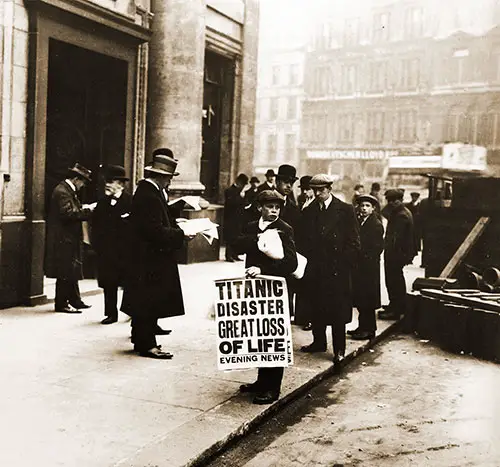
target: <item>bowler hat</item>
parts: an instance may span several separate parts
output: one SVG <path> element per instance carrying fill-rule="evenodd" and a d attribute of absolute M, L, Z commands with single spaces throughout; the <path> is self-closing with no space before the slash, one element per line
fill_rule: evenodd
<path fill-rule="evenodd" d="M 307 175 L 300 177 L 300 188 L 305 189 L 310 189 L 310 182 L 312 178 L 312 176 Z"/>
<path fill-rule="evenodd" d="M 296 171 L 295 167 L 292 166 L 287 164 L 282 164 L 278 169 L 277 178 L 279 179 L 286 180 L 290 180 L 294 182 L 298 179 L 296 176 Z"/>
<path fill-rule="evenodd" d="M 331 186 L 333 182 L 332 178 L 329 175 L 325 174 L 316 174 L 311 178 L 310 183 L 310 187 L 313 188 L 321 188 L 329 186 Z"/>
<path fill-rule="evenodd" d="M 252 176 L 250 180 L 250 183 L 258 183 L 260 182 L 258 178 L 256 176 Z"/>
<path fill-rule="evenodd" d="M 276 175 L 273 169 L 268 169 L 265 174 L 266 177 L 272 177 L 276 176 Z"/>
<path fill-rule="evenodd" d="M 363 194 L 358 196 L 357 195 L 356 202 L 357 204 L 361 204 L 360 203 L 365 201 L 369 202 L 375 207 L 379 205 L 379 202 L 377 198 L 369 194 Z"/>
<path fill-rule="evenodd" d="M 73 167 L 68 169 L 70 173 L 77 176 L 90 182 L 92 173 L 91 171 L 77 162 L 76 162 L 74 166 Z"/>
<path fill-rule="evenodd" d="M 257 197 L 257 202 L 261 205 L 262 205 L 269 202 L 279 202 L 280 204 L 284 204 L 285 200 L 285 199 L 278 191 L 274 190 L 262 190 Z"/>
<path fill-rule="evenodd" d="M 403 200 L 404 194 L 404 190 L 400 189 L 390 189 L 385 192 L 385 197 L 388 201 Z"/>
<path fill-rule="evenodd" d="M 130 179 L 126 177 L 126 173 L 124 167 L 119 165 L 106 165 L 108 166 L 104 166 L 105 173 L 105 177 L 106 181 L 118 180 L 127 181 Z"/>
<path fill-rule="evenodd" d="M 153 151 L 153 160 L 152 165 L 145 167 L 145 171 L 148 171 L 165 175 L 177 176 L 179 173 L 175 171 L 177 166 L 178 160 L 174 158 L 172 150 L 168 148 L 160 148 Z"/>

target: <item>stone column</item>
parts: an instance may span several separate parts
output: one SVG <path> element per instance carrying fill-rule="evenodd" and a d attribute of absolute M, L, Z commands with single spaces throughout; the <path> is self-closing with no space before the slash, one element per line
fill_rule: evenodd
<path fill-rule="evenodd" d="M 151 161 L 151 153 L 155 148 L 170 147 L 179 161 L 178 169 L 180 176 L 176 177 L 170 191 L 185 194 L 200 194 L 204 188 L 200 181 L 200 165 L 202 142 L 202 121 L 205 38 L 205 24 L 206 6 L 204 0 L 153 0 L 152 9 L 154 16 L 152 24 L 153 33 L 150 45 L 146 158 L 146 162 Z"/>

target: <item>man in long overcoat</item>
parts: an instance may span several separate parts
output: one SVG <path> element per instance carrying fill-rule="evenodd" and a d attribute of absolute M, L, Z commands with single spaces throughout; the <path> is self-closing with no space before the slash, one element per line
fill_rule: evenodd
<path fill-rule="evenodd" d="M 380 276 L 380 256 L 383 250 L 383 243 L 384 229 L 376 210 L 378 199 L 371 195 L 364 194 L 359 196 L 357 200 L 359 216 L 361 248 L 353 275 L 354 303 L 358 311 L 359 316 L 358 329 L 348 332 L 354 340 L 370 339 L 375 337 L 376 327 L 376 309 L 381 306 Z"/>
<path fill-rule="evenodd" d="M 411 264 L 417 252 L 414 237 L 412 213 L 403 205 L 403 199 L 404 191 L 399 189 L 390 189 L 384 194 L 387 200 L 386 213 L 388 220 L 384 242 L 384 266 L 386 287 L 389 297 L 389 306 L 383 311 L 379 312 L 379 319 L 396 320 L 406 311 L 406 285 L 403 270 L 405 265 Z"/>
<path fill-rule="evenodd" d="M 99 200 L 92 216 L 92 246 L 97 255 L 98 285 L 104 290 L 104 310 L 105 318 L 101 323 L 107 325 L 118 321 L 118 309 L 117 305 L 118 293 L 118 287 L 124 285 L 127 266 L 128 238 L 128 224 L 131 206 L 131 195 L 125 191 L 125 184 L 128 179 L 125 174 L 125 169 L 118 165 L 107 165 L 105 169 L 105 196 Z"/>
<path fill-rule="evenodd" d="M 78 285 L 78 281 L 83 278 L 82 260 L 83 242 L 83 236 L 82 221 L 88 220 L 91 216 L 93 205 L 82 206 L 77 192 L 91 181 L 91 171 L 77 163 L 69 171 L 69 176 L 55 187 L 51 197 L 47 225 L 45 268 L 46 277 L 56 278 L 55 311 L 67 313 L 81 313 L 80 309 L 90 307 L 82 302 Z"/>
<path fill-rule="evenodd" d="M 326 327 L 331 325 L 335 368 L 339 370 L 344 357 L 346 344 L 345 335 L 345 325 L 352 320 L 352 297 L 351 274 L 360 249 L 359 229 L 353 206 L 343 202 L 331 194 L 332 178 L 325 174 L 318 174 L 311 179 L 310 185 L 315 194 L 315 201 L 303 211 L 303 228 L 301 233 L 299 250 L 308 260 L 304 278 L 311 302 L 311 314 L 313 341 L 310 345 L 302 347 L 302 351 L 311 353 L 316 352 L 325 352 L 327 347 Z"/>
<path fill-rule="evenodd" d="M 225 190 L 224 214 L 223 227 L 224 237 L 226 244 L 226 261 L 230 262 L 239 261 L 238 255 L 234 252 L 233 243 L 240 234 L 242 230 L 245 219 L 245 196 L 246 192 L 244 189 L 248 182 L 248 175 L 241 173 L 237 177 L 234 183 Z"/>
<path fill-rule="evenodd" d="M 173 355 L 160 349 L 157 344 L 156 337 L 157 321 L 161 318 L 184 315 L 185 313 L 176 253 L 184 244 L 185 235 L 169 212 L 167 189 L 173 177 L 179 175 L 176 171 L 177 161 L 168 147 L 154 150 L 152 165 L 145 168 L 146 178 L 139 182 L 133 197 L 130 218 L 130 271 L 125 290 L 126 311 L 132 316 L 132 341 L 135 349 L 141 356 L 160 359 L 170 359 Z"/>

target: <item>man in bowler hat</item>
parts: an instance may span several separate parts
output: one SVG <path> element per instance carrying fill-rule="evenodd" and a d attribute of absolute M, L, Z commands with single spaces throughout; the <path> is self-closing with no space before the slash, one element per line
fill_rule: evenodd
<path fill-rule="evenodd" d="M 129 179 L 126 175 L 124 167 L 117 165 L 108 165 L 103 167 L 105 180 L 105 196 L 99 200 L 92 216 L 92 246 L 97 255 L 98 284 L 104 290 L 104 310 L 105 318 L 101 324 L 108 325 L 118 321 L 118 310 L 117 303 L 119 286 L 123 286 L 125 279 L 124 275 L 127 267 L 127 246 L 128 223 L 131 206 L 131 195 L 125 191 L 125 184 Z"/>
<path fill-rule="evenodd" d="M 45 263 L 45 273 L 47 277 L 56 278 L 55 311 L 67 313 L 81 313 L 81 309 L 90 308 L 81 299 L 78 282 L 83 276 L 82 264 L 83 242 L 83 231 L 82 222 L 89 219 L 96 204 L 82 205 L 78 197 L 78 193 L 85 185 L 91 181 L 91 171 L 78 162 L 69 171 L 68 177 L 57 185 L 53 191 L 51 198 L 47 222 L 46 252 Z"/>
<path fill-rule="evenodd" d="M 277 187 L 275 185 L 276 175 L 273 169 L 268 169 L 265 174 L 265 176 L 266 180 L 260 185 L 257 188 L 259 192 L 266 190 L 273 190 Z"/>
<path fill-rule="evenodd" d="M 285 199 L 284 205 L 280 213 L 280 218 L 282 219 L 287 223 L 295 230 L 299 227 L 300 217 L 300 210 L 294 198 L 292 189 L 294 184 L 298 179 L 296 176 L 296 168 L 287 164 L 283 164 L 278 168 L 278 172 L 276 176 L 276 189 Z"/>
<path fill-rule="evenodd" d="M 303 211 L 303 227 L 298 250 L 309 260 L 302 281 L 305 281 L 311 304 L 311 317 L 313 341 L 310 345 L 304 346 L 300 349 L 306 353 L 325 352 L 327 348 L 326 328 L 331 325 L 334 357 L 333 361 L 336 371 L 340 370 L 346 347 L 345 325 L 352 320 L 352 301 L 351 274 L 360 249 L 359 229 L 353 206 L 341 201 L 331 194 L 332 182 L 331 176 L 324 174 L 319 174 L 312 177 L 310 185 L 315 194 L 315 201 Z"/>
<path fill-rule="evenodd" d="M 169 148 L 161 148 L 154 151 L 152 164 L 145 168 L 145 178 L 139 182 L 133 197 L 130 218 L 130 271 L 125 290 L 126 309 L 132 318 L 132 341 L 135 349 L 141 356 L 159 359 L 170 359 L 174 356 L 168 352 L 162 351 L 156 340 L 156 331 L 158 327 L 158 319 L 185 314 L 176 253 L 183 245 L 186 237 L 169 210 L 168 201 L 168 189 L 173 177 L 180 174 L 176 172 L 177 162 Z"/>

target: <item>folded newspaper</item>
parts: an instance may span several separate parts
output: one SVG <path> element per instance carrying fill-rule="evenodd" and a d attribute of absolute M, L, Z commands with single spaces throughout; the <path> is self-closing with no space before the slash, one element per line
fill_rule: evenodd
<path fill-rule="evenodd" d="M 184 231 L 185 235 L 193 236 L 199 233 L 207 240 L 210 245 L 212 244 L 214 239 L 219 239 L 217 227 L 218 227 L 218 224 L 213 223 L 210 219 L 206 218 L 188 219 L 182 218 L 178 218 L 177 222 L 180 228 Z"/>
<path fill-rule="evenodd" d="M 186 205 L 188 207 L 190 207 L 196 211 L 200 211 L 202 209 L 200 205 L 200 197 L 198 196 L 193 196 L 187 195 L 189 196 L 185 196 L 169 201 L 168 205 L 172 205 L 179 202 L 183 201 Z"/>

